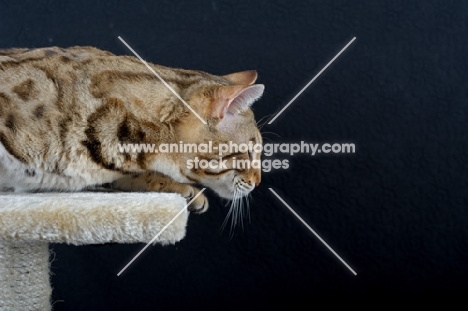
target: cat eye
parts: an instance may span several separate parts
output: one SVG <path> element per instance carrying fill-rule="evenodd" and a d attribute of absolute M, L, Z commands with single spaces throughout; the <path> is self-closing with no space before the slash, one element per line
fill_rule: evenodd
<path fill-rule="evenodd" d="M 243 154 L 244 156 L 244 153 L 238 152 L 237 153 L 233 153 L 228 155 L 229 156 L 225 156 L 230 158 L 232 157 L 236 157 L 237 158 L 242 156 Z"/>

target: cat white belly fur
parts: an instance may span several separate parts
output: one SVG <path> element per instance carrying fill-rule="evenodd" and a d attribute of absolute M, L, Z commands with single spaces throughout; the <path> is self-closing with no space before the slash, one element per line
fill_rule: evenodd
<path fill-rule="evenodd" d="M 67 168 L 60 174 L 49 173 L 37 168 L 32 169 L 8 153 L 8 152 L 0 142 L 0 192 L 2 188 L 14 188 L 15 192 L 44 189 L 76 191 L 88 186 L 110 182 L 122 176 L 121 173 L 111 171 L 97 168 L 93 169 L 88 169 L 89 163 L 78 163 L 72 168 Z M 27 171 L 31 172 L 29 175 Z"/>
<path fill-rule="evenodd" d="M 7 188 L 14 188 L 14 192 L 19 192 L 31 190 L 54 190 L 77 191 L 89 186 L 97 185 L 111 182 L 125 175 L 118 172 L 102 169 L 90 163 L 84 159 L 67 168 L 60 174 L 49 173 L 37 168 L 33 169 L 20 161 L 10 154 L 8 152 L 0 142 L 0 190 Z M 188 179 L 180 173 L 178 165 L 166 157 L 159 157 L 153 164 L 151 169 L 172 177 L 175 181 L 183 183 L 191 183 Z M 34 172 L 34 174 L 27 174 L 26 171 Z"/>

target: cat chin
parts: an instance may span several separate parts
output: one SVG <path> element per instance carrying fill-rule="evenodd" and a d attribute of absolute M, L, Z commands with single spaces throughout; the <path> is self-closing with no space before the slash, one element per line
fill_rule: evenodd
<path fill-rule="evenodd" d="M 235 198 L 235 191 L 230 189 L 215 189 L 211 188 L 218 196 L 224 199 L 232 200 L 236 198 L 243 197 L 249 194 L 252 191 L 237 192 L 237 196 Z"/>
<path fill-rule="evenodd" d="M 226 199 L 232 199 L 232 192 L 231 192 L 227 189 L 224 187 L 219 187 L 219 185 L 208 184 L 206 183 L 202 183 L 202 185 L 212 190 L 218 196 L 221 198 Z"/>
<path fill-rule="evenodd" d="M 235 182 L 232 185 L 230 182 L 226 182 L 217 183 L 210 180 L 205 180 L 202 184 L 214 191 L 218 196 L 224 199 L 232 200 L 247 196 L 255 187 L 243 186 L 239 186 L 239 182 Z M 240 178 L 234 177 L 234 181 L 238 180 Z"/>
<path fill-rule="evenodd" d="M 225 189 L 217 189 L 212 187 L 208 187 L 212 190 L 220 197 L 224 199 L 228 199 L 231 200 L 233 195 L 233 192 L 231 192 Z"/>

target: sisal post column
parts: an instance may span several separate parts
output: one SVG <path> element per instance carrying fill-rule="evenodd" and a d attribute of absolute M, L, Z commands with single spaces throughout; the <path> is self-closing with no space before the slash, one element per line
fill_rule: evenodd
<path fill-rule="evenodd" d="M 10 242 L 0 241 L 0 310 L 5 311 L 16 311 L 20 310 L 29 311 L 47 311 L 51 310 L 51 304 L 50 302 L 52 290 L 50 285 L 49 272 L 49 251 L 47 242 Z"/>

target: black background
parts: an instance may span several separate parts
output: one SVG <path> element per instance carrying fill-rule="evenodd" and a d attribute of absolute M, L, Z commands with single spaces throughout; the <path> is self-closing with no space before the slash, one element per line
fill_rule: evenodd
<path fill-rule="evenodd" d="M 255 68 L 266 89 L 263 99 L 253 106 L 258 119 L 275 114 L 355 36 L 356 41 L 273 123 L 262 128 L 266 142 L 351 142 L 356 144 L 356 154 L 276 156 L 290 161 L 290 169 L 264 173 L 262 184 L 252 195 L 250 224 L 247 219 L 231 238 L 228 230 L 218 233 L 228 209 L 211 193 L 211 209 L 206 214 L 190 216 L 186 238 L 174 246 L 149 248 L 120 278 L 115 275 L 144 245 L 81 246 L 52 245 L 57 257 L 52 264 L 54 310 L 139 310 L 197 308 L 204 306 L 210 309 L 265 308 L 284 304 L 290 306 L 303 302 L 313 309 L 320 303 L 372 302 L 375 308 L 406 298 L 417 302 L 431 300 L 453 301 L 467 295 L 468 257 L 467 131 L 468 93 L 467 65 L 468 51 L 467 37 L 468 2 L 462 1 L 323 1 L 107 1 L 36 1 L 0 2 L 0 48 L 89 45 L 121 54 L 131 54 L 116 37 L 121 36 L 144 58 L 158 64 L 221 74 Z M 274 189 L 358 272 L 356 277 L 332 255 L 269 191 L 269 187 Z"/>

